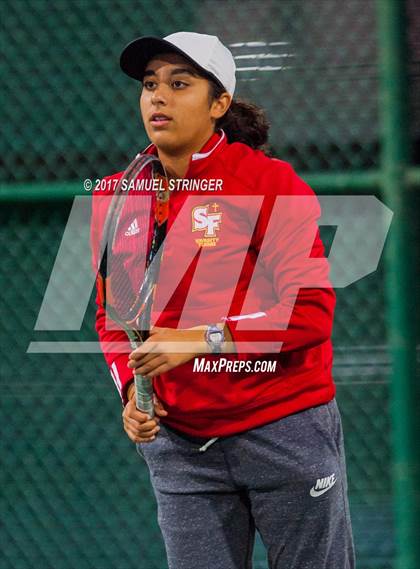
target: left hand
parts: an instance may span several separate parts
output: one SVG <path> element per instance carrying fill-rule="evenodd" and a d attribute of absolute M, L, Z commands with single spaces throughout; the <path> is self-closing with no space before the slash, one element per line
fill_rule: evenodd
<path fill-rule="evenodd" d="M 205 338 L 205 327 L 199 327 L 188 329 L 182 329 L 162 328 L 154 327 L 150 332 L 149 338 L 129 355 L 128 367 L 132 368 L 134 373 L 138 373 L 146 377 L 151 378 L 162 373 L 165 373 L 174 368 L 187 362 L 200 354 L 208 353 L 208 348 Z M 188 351 L 184 351 L 187 347 Z"/>

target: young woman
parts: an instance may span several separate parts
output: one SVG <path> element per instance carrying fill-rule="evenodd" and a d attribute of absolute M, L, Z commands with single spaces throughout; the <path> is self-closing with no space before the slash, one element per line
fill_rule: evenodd
<path fill-rule="evenodd" d="M 124 429 L 148 465 L 158 505 L 158 517 L 171 569 L 250 569 L 256 528 L 267 549 L 270 569 L 350 569 L 355 566 L 347 495 L 346 472 L 340 416 L 334 397 L 331 336 L 335 296 L 328 282 L 328 267 L 317 227 L 319 207 L 313 192 L 287 164 L 264 153 L 269 127 L 261 109 L 235 99 L 235 63 L 230 51 L 214 36 L 180 31 L 163 39 L 142 37 L 127 46 L 121 56 L 122 70 L 142 83 L 139 109 L 151 145 L 144 151 L 158 156 L 172 180 L 222 181 L 219 193 L 202 193 L 189 208 L 188 185 L 179 185 L 171 196 L 171 213 L 160 282 L 169 282 L 164 267 L 175 258 L 174 271 L 185 262 L 186 270 L 176 281 L 170 303 L 160 314 L 148 340 L 130 354 L 104 354 L 122 399 Z M 153 379 L 156 398 L 156 416 L 152 419 L 136 408 L 133 381 L 133 370 Z M 92 247 L 96 250 L 106 209 L 99 199 L 93 200 Z M 124 338 L 123 332 L 106 330 L 104 310 L 98 307 L 97 328 L 101 343 Z M 165 346 L 176 341 L 185 348 L 171 353 Z M 186 263 L 196 251 L 193 263 Z"/>

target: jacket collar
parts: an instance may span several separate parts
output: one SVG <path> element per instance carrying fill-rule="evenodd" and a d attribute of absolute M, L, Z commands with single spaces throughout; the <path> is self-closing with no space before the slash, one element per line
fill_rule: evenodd
<path fill-rule="evenodd" d="M 185 176 L 187 178 L 195 176 L 195 175 L 206 167 L 210 159 L 214 157 L 227 143 L 227 138 L 225 132 L 221 129 L 212 135 L 200 150 L 199 152 L 192 154 L 187 172 Z M 157 147 L 153 144 L 151 144 L 143 150 L 143 153 L 157 155 Z"/>

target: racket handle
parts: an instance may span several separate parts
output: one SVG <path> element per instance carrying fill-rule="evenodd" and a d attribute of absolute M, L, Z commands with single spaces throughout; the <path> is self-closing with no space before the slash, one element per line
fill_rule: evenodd
<path fill-rule="evenodd" d="M 153 396 L 153 385 L 150 379 L 146 378 L 139 374 L 136 374 L 134 377 L 135 388 L 136 394 L 136 405 L 139 410 L 149 414 L 152 419 L 155 415 L 154 411 Z"/>

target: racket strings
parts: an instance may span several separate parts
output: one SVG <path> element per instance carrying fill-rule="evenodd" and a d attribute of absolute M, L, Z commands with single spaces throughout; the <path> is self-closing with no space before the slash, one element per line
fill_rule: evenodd
<path fill-rule="evenodd" d="M 111 296 L 114 308 L 119 315 L 121 319 L 131 322 L 135 316 L 142 303 L 140 299 L 142 295 L 140 284 L 146 281 L 147 248 L 151 218 L 150 200 L 138 195 L 131 194 L 120 198 L 123 202 L 119 212 L 112 245 L 108 259 L 108 271 Z"/>
<path fill-rule="evenodd" d="M 106 278 L 109 271 L 107 266 L 110 246 L 110 240 L 114 241 L 115 228 L 123 202 L 120 197 L 125 184 L 129 186 L 130 182 L 137 177 L 143 167 L 155 158 L 147 155 L 137 154 L 133 160 L 129 165 L 121 177 L 115 189 L 113 197 L 109 206 L 104 226 L 102 232 L 102 236 L 99 259 L 100 259 L 98 270 L 100 275 L 104 278 L 100 281 L 105 287 Z M 106 297 L 106 290 L 104 287 L 100 294 L 104 299 L 104 304 Z"/>
<path fill-rule="evenodd" d="M 129 166 L 117 185 L 115 195 L 108 214 L 112 217 L 107 226 L 108 236 L 112 235 L 111 243 L 106 243 L 107 252 L 105 288 L 104 294 L 107 304 L 112 310 L 113 318 L 123 322 L 131 328 L 142 330 L 147 329 L 155 292 L 162 248 L 169 212 L 169 192 L 167 180 L 160 164 L 154 157 L 139 155 Z M 153 207 L 151 207 L 151 200 L 133 192 L 121 195 L 125 187 L 131 188 L 131 182 L 136 181 L 141 173 L 141 178 L 154 178 L 159 180 L 159 188 L 153 197 Z M 153 225 L 151 239 L 149 239 L 151 222 Z M 147 246 L 150 241 L 149 251 Z"/>

